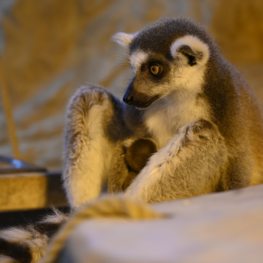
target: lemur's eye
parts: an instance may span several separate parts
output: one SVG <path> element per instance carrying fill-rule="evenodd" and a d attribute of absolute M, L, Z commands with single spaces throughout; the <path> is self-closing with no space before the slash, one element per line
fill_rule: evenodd
<path fill-rule="evenodd" d="M 151 64 L 150 67 L 150 73 L 153 75 L 157 76 L 161 74 L 162 68 L 160 65 L 156 64 Z"/>

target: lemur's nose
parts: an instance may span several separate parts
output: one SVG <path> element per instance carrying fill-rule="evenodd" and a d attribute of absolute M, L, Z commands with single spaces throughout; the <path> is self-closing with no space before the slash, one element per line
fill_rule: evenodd
<path fill-rule="evenodd" d="M 126 95 L 123 97 L 123 101 L 126 103 L 130 105 L 131 104 L 133 100 L 133 96 L 131 95 Z"/>

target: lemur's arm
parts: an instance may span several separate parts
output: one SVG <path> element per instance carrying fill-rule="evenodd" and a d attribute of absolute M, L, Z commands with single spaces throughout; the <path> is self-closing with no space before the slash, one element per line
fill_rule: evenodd
<path fill-rule="evenodd" d="M 127 190 L 125 195 L 139 199 L 148 203 L 152 203 L 194 196 L 215 191 L 220 179 L 220 167 L 225 167 L 223 164 L 227 162 L 227 150 L 224 141 L 215 124 L 211 122 L 203 120 L 199 120 L 182 128 L 179 134 L 168 143 L 165 147 L 161 149 L 152 156 L 148 163 L 136 178 Z"/>
<path fill-rule="evenodd" d="M 88 85 L 79 89 L 71 99 L 68 106 L 65 133 L 64 162 L 63 177 L 64 186 L 71 207 L 77 207 L 92 199 L 96 198 L 101 192 L 102 188 L 107 182 L 109 175 L 113 173 L 112 168 L 119 175 L 124 175 L 129 172 L 124 164 L 124 158 L 120 158 L 121 152 L 121 146 L 120 142 L 124 137 L 129 135 L 125 126 L 123 119 L 123 104 L 105 89 L 94 85 Z M 115 178 L 114 187 L 119 190 L 121 183 L 121 178 Z"/>

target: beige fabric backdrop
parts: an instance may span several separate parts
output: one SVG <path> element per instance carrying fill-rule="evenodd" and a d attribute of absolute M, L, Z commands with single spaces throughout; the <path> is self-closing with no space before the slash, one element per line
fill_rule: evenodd
<path fill-rule="evenodd" d="M 62 140 L 66 104 L 70 97 L 79 86 L 87 81 L 103 85 L 111 90 L 116 96 L 121 96 L 129 78 L 129 70 L 125 63 L 125 55 L 119 47 L 110 41 L 111 35 L 119 31 L 134 32 L 146 25 L 164 17 L 174 17 L 183 16 L 192 18 L 206 26 L 220 44 L 224 55 L 243 72 L 263 102 L 263 16 L 263 0 L 157 0 L 127 0 L 123 1 L 103 0 L 98 1 L 84 0 L 68 0 L 64 1 L 46 0 L 37 1 L 33 0 L 0 0 L 0 45 L 6 80 L 11 101 L 21 154 L 24 160 L 45 166 L 51 170 L 61 170 Z M 4 116 L 0 104 L 0 154 L 12 155 Z"/>

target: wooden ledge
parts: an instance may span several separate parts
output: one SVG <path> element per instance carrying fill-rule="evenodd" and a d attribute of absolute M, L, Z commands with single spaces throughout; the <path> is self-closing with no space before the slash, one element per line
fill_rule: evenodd
<path fill-rule="evenodd" d="M 35 173 L 31 172 L 31 173 L 3 174 L 0 175 L 0 211 L 24 210 L 33 209 L 37 209 L 49 207 L 52 205 L 56 207 L 67 206 L 67 203 L 61 181 L 61 173 L 57 173 L 39 172 Z"/>

